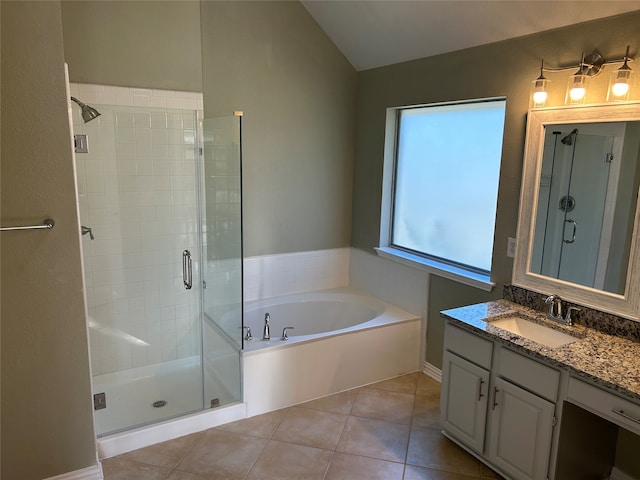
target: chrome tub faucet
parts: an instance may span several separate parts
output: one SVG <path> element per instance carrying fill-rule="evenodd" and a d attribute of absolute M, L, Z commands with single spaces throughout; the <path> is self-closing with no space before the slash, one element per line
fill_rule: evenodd
<path fill-rule="evenodd" d="M 271 314 L 267 313 L 265 315 L 263 335 L 262 340 L 270 340 L 270 315 Z"/>

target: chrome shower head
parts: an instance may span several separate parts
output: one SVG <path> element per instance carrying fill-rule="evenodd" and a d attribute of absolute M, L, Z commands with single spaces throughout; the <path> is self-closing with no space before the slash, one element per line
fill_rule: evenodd
<path fill-rule="evenodd" d="M 573 141 L 573 135 L 578 133 L 578 129 L 576 128 L 567 135 L 561 139 L 561 143 L 562 143 L 569 146 L 572 145 Z"/>
<path fill-rule="evenodd" d="M 96 118 L 101 115 L 96 109 L 80 101 L 76 97 L 70 96 L 71 100 L 78 104 L 81 109 L 81 113 L 84 123 L 86 123 Z"/>

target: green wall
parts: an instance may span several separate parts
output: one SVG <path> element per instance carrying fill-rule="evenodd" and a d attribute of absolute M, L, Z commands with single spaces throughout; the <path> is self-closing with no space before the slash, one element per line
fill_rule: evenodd
<path fill-rule="evenodd" d="M 244 255 L 249 256 L 334 248 L 350 246 L 351 236 L 351 203 L 355 99 L 357 78 L 355 70 L 322 31 L 305 9 L 297 2 L 215 2 L 202 2 L 202 26 L 203 76 L 205 116 L 227 115 L 236 110 L 243 110 L 243 165 Z"/>
<path fill-rule="evenodd" d="M 579 61 L 581 53 L 597 48 L 605 55 L 620 57 L 624 54 L 626 45 L 640 46 L 640 11 L 629 14 L 478 47 L 361 72 L 358 77 L 358 92 L 356 148 L 353 201 L 352 246 L 368 251 L 378 244 L 379 236 L 385 118 L 386 108 L 394 106 L 500 96 L 508 98 L 498 200 L 492 269 L 492 280 L 499 285 L 490 293 L 476 292 L 460 284 L 432 275 L 430 282 L 428 318 L 427 361 L 441 367 L 443 321 L 438 315 L 441 309 L 500 297 L 502 284 L 511 280 L 512 260 L 506 256 L 507 236 L 515 237 L 519 200 L 526 118 L 531 82 L 538 76 L 541 57 L 548 66 L 571 65 Z M 570 72 L 552 75 L 553 89 L 549 101 L 550 106 L 563 104 L 565 86 Z M 595 85 L 602 96 L 608 81 L 607 75 L 601 75 Z"/>
<path fill-rule="evenodd" d="M 3 479 L 37 480 L 95 465 L 96 456 L 81 265 L 80 243 L 64 74 L 64 64 L 60 6 L 59 2 L 2 2 L 1 107 L 3 138 L 2 146 L 1 199 L 3 224 L 38 224 L 46 218 L 53 218 L 57 224 L 52 231 L 23 231 L 2 233 L 1 253 L 1 293 L 2 345 L 1 399 L 2 469 L 0 475 Z"/>
<path fill-rule="evenodd" d="M 63 0 L 62 10 L 65 59 L 69 65 L 69 75 L 72 82 L 190 91 L 202 91 L 201 47 L 200 38 L 200 5 L 198 1 L 170 1 L 113 0 L 81 1 Z"/>

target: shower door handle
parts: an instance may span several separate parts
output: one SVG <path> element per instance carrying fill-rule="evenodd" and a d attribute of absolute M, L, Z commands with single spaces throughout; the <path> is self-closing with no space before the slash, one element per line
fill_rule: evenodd
<path fill-rule="evenodd" d="M 564 243 L 570 244 L 575 242 L 577 226 L 577 224 L 574 220 L 570 219 L 566 219 L 565 222 L 565 230 L 566 228 L 566 224 L 568 223 L 572 224 L 573 228 L 573 230 L 572 235 L 570 240 L 567 240 L 564 236 L 564 229 L 563 232 L 563 239 Z"/>
<path fill-rule="evenodd" d="M 182 255 L 183 259 L 183 282 L 184 286 L 187 290 L 192 288 L 192 263 L 191 254 L 189 250 L 184 250 Z"/>

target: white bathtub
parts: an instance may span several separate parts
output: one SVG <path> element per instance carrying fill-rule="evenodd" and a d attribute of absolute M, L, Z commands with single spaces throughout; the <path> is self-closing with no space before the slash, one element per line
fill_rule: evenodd
<path fill-rule="evenodd" d="M 420 324 L 419 317 L 369 296 L 346 290 L 299 294 L 251 302 L 245 305 L 244 320 L 246 326 L 250 326 L 254 339 L 245 343 L 243 355 L 244 373 L 244 399 L 249 417 L 413 371 L 419 370 Z M 265 313 L 271 316 L 271 341 L 262 340 Z M 283 327 L 295 327 L 288 331 L 289 340 L 281 341 Z"/>

